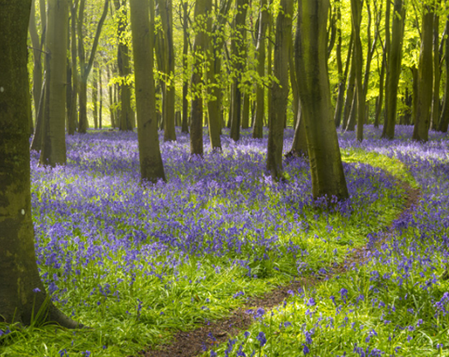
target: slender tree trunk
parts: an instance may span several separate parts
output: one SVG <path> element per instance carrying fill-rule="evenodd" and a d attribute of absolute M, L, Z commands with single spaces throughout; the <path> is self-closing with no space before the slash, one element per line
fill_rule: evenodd
<path fill-rule="evenodd" d="M 94 124 L 94 128 L 98 130 L 98 78 L 99 72 L 98 63 L 96 60 L 94 63 L 94 69 L 92 87 L 92 94 L 93 110 L 92 115 L 93 113 Z"/>
<path fill-rule="evenodd" d="M 153 70 L 154 26 L 154 0 L 147 1 L 135 0 L 130 0 L 131 22 L 133 52 L 135 71 L 136 111 L 137 111 L 138 141 L 141 175 L 142 181 L 156 182 L 159 180 L 165 180 L 165 175 L 159 145 L 158 131 L 156 118 L 155 91 Z M 151 26 L 149 21 L 151 14 Z"/>
<path fill-rule="evenodd" d="M 103 103 L 103 92 L 102 77 L 102 73 L 100 70 L 99 75 L 99 128 L 102 129 L 102 121 Z"/>
<path fill-rule="evenodd" d="M 47 79 L 48 93 L 48 105 L 45 109 L 43 133 L 43 144 L 40 157 L 40 164 L 54 167 L 57 165 L 64 165 L 66 161 L 65 122 L 66 100 L 67 60 L 67 50 L 68 8 L 69 4 L 68 0 L 49 0 L 48 5 L 48 20 L 46 42 Z"/>
<path fill-rule="evenodd" d="M 33 57 L 33 97 L 35 113 L 35 116 L 37 119 L 37 115 L 42 86 L 42 53 L 36 23 L 36 19 L 35 0 L 33 0 L 32 3 L 31 13 L 29 25 L 29 30 L 31 41 Z M 44 23 L 42 27 L 46 27 Z M 32 126 L 32 119 L 31 124 Z"/>
<path fill-rule="evenodd" d="M 189 82 L 188 84 L 188 27 L 188 5 L 187 1 L 182 1 L 183 21 L 182 25 L 183 27 L 183 57 L 182 61 L 183 65 L 183 77 L 182 100 L 182 122 L 181 133 L 188 133 L 188 108 L 189 104 L 187 99 Z"/>
<path fill-rule="evenodd" d="M 432 130 L 436 130 L 438 126 L 438 122 L 440 114 L 440 65 L 439 42 L 439 16 L 436 11 L 434 15 L 433 34 L 433 68 L 434 74 L 433 89 L 433 93 L 431 111 L 431 119 L 430 121 Z"/>
<path fill-rule="evenodd" d="M 439 131 L 444 132 L 448 132 L 449 120 L 449 42 L 446 38 L 445 49 L 445 70 L 446 74 L 445 89 L 443 106 L 441 116 L 439 123 Z M 446 23 L 446 29 L 449 29 L 449 14 Z"/>
<path fill-rule="evenodd" d="M 276 23 L 276 35 L 274 57 L 274 75 L 279 82 L 273 82 L 272 86 L 271 109 L 269 123 L 269 131 L 267 161 L 267 168 L 271 173 L 272 178 L 278 181 L 282 176 L 282 156 L 283 144 L 284 122 L 287 107 L 288 97 L 288 84 L 289 80 L 288 71 L 289 55 L 291 51 L 292 43 L 291 37 L 292 29 L 293 2 L 289 0 L 281 0 L 280 5 L 281 8 L 278 15 Z"/>
<path fill-rule="evenodd" d="M 352 107 L 353 107 L 354 94 L 355 84 L 355 75 L 354 54 L 354 50 L 351 54 L 351 67 L 349 75 L 348 83 L 346 91 L 346 95 L 343 114 L 343 119 L 342 128 L 346 130 L 347 130 L 348 125 L 350 117 Z"/>
<path fill-rule="evenodd" d="M 233 82 L 231 88 L 231 125 L 230 136 L 234 141 L 238 141 L 240 136 L 241 114 L 242 95 L 240 87 L 242 72 L 244 67 L 242 55 L 244 52 L 245 42 L 244 44 L 245 21 L 247 12 L 248 0 L 236 0 L 236 13 L 233 25 L 234 33 L 231 42 L 231 51 L 234 62 L 234 67 L 235 73 Z"/>
<path fill-rule="evenodd" d="M 382 110 L 383 104 L 384 88 L 385 70 L 387 65 L 386 60 L 386 51 L 384 47 L 382 57 L 382 61 L 379 78 L 379 94 L 376 100 L 376 110 L 375 114 L 374 127 L 378 128 L 379 127 L 380 117 Z"/>
<path fill-rule="evenodd" d="M 77 24 L 78 46 L 78 51 L 80 71 L 79 96 L 79 124 L 78 131 L 81 133 L 86 133 L 88 128 L 87 109 L 87 81 L 92 68 L 102 28 L 106 17 L 109 4 L 109 0 L 105 0 L 102 14 L 97 26 L 96 32 L 88 62 L 86 64 L 86 59 L 84 45 L 83 26 L 84 22 L 85 0 L 81 0 L 79 8 L 78 22 Z"/>
<path fill-rule="evenodd" d="M 132 73 L 130 64 L 128 43 L 127 36 L 128 21 L 127 6 L 127 0 L 114 0 L 114 5 L 118 15 L 118 24 L 117 31 L 118 39 L 117 62 L 117 66 L 119 71 L 119 75 L 121 80 L 119 90 L 121 110 L 120 109 L 119 128 L 120 131 L 131 131 L 133 128 L 133 121 L 134 113 L 131 106 L 131 86 L 129 83 L 129 78 Z"/>
<path fill-rule="evenodd" d="M 432 50 L 433 28 L 433 19 L 434 15 L 429 6 L 425 6 L 424 9 L 422 24 L 422 37 L 418 71 L 418 85 L 417 102 L 416 115 L 413 135 L 413 139 L 426 142 L 428 139 L 428 133 L 430 117 L 430 113 L 432 98 L 432 83 L 433 75 Z"/>
<path fill-rule="evenodd" d="M 398 86 L 401 69 L 403 39 L 404 35 L 405 17 L 405 8 L 403 5 L 403 0 L 395 0 L 394 5 L 394 12 L 392 28 L 392 33 L 391 46 L 387 52 L 387 67 L 386 90 L 386 102 L 385 123 L 382 136 L 391 140 L 394 139 L 395 131 L 395 126 L 397 111 L 397 106 Z"/>
<path fill-rule="evenodd" d="M 161 28 L 157 34 L 157 49 L 156 56 L 158 60 L 158 66 L 164 77 L 161 82 L 162 92 L 162 111 L 164 131 L 164 141 L 176 141 L 175 124 L 175 103 L 174 70 L 175 64 L 173 40 L 173 29 L 172 0 L 156 0 L 158 12 L 160 19 Z"/>
<path fill-rule="evenodd" d="M 267 9 L 267 0 L 260 0 L 259 25 L 256 49 L 257 57 L 257 71 L 259 79 L 263 80 L 265 76 L 266 38 L 266 32 L 268 24 L 269 16 Z M 265 87 L 263 83 L 256 83 L 256 109 L 253 130 L 253 138 L 263 138 L 263 123 L 265 112 Z M 271 100 L 270 96 L 268 100 Z"/>
<path fill-rule="evenodd" d="M 69 115 L 69 121 L 67 129 L 69 135 L 74 135 L 76 128 L 78 125 L 78 112 L 77 108 L 78 90 L 78 79 L 77 46 L 77 31 L 76 26 L 77 22 L 77 18 L 78 0 L 72 0 L 70 8 L 71 18 L 71 25 L 70 29 L 71 39 L 71 45 L 70 49 L 71 53 L 71 64 L 72 84 L 72 88 L 70 102 L 71 102 L 70 107 L 71 112 Z"/>
<path fill-rule="evenodd" d="M 191 111 L 190 140 L 191 155 L 203 155 L 203 89 L 204 85 L 202 77 L 202 72 L 203 62 L 207 57 L 209 37 L 211 26 L 211 15 L 212 5 L 211 0 L 197 0 L 195 4 L 195 9 L 194 13 L 196 25 L 196 31 L 193 49 L 195 56 L 195 61 L 191 79 L 191 96 L 192 94 Z"/>
<path fill-rule="evenodd" d="M 305 120 L 307 142 L 312 180 L 313 199 L 323 198 L 329 202 L 335 197 L 340 200 L 346 200 L 349 196 L 343 171 L 336 129 L 332 114 L 329 79 L 327 69 L 327 48 L 326 33 L 327 15 L 329 7 L 329 0 L 303 0 L 298 2 L 298 20 L 296 40 L 297 76 L 302 79 L 298 83 L 302 114 Z"/>
<path fill-rule="evenodd" d="M 219 80 L 221 76 L 221 52 L 223 48 L 224 37 L 223 32 L 227 19 L 226 15 L 230 8 L 232 1 L 230 0 L 222 0 L 220 8 L 212 30 L 212 41 L 210 50 L 213 55 L 209 57 L 209 63 L 207 76 L 209 97 L 208 105 L 209 137 L 212 150 L 217 150 L 221 151 L 221 97 L 221 89 Z"/>

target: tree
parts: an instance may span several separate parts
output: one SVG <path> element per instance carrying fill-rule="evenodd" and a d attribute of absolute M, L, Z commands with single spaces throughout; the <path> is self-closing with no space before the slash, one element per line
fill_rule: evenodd
<path fill-rule="evenodd" d="M 40 163 L 44 165 L 49 165 L 53 167 L 57 165 L 64 165 L 66 161 L 65 122 L 66 98 L 67 60 L 67 46 L 68 14 L 69 4 L 68 0 L 49 0 L 48 5 L 46 45 L 46 79 L 47 87 L 43 130 L 42 147 L 40 158 Z"/>
<path fill-rule="evenodd" d="M 129 57 L 129 50 L 126 35 L 126 31 L 128 26 L 127 19 L 127 4 L 126 0 L 114 0 L 114 3 L 118 18 L 118 26 L 117 30 L 118 38 L 117 63 L 120 77 L 120 100 L 121 106 L 119 128 L 122 131 L 129 131 L 133 129 L 134 114 L 131 105 L 131 86 L 129 83 L 129 78 L 131 75 L 131 71 Z"/>
<path fill-rule="evenodd" d="M 244 39 L 245 27 L 245 21 L 247 12 L 248 0 L 236 0 L 235 5 L 236 12 L 233 24 L 234 33 L 231 42 L 231 53 L 235 72 L 233 82 L 231 88 L 231 125 L 230 136 L 234 141 L 238 141 L 240 136 L 241 114 L 241 101 L 242 97 L 240 85 L 241 85 L 241 77 L 245 61 L 242 57 L 244 50 L 245 43 Z"/>
<path fill-rule="evenodd" d="M 157 41 L 157 53 L 158 65 L 160 70 L 164 76 L 161 82 L 162 90 L 162 111 L 164 131 L 164 141 L 176 141 L 175 124 L 175 93 L 174 78 L 175 62 L 173 38 L 173 9 L 172 0 L 157 0 L 157 7 L 161 22 L 161 27 L 158 32 Z"/>
<path fill-rule="evenodd" d="M 203 132 L 203 88 L 204 84 L 203 77 L 203 63 L 206 61 L 211 23 L 211 10 L 212 4 L 211 0 L 196 0 L 194 13 L 195 29 L 195 36 L 193 49 L 194 55 L 194 62 L 191 80 L 191 93 L 192 97 L 191 106 L 190 144 L 192 155 L 203 155 Z"/>
<path fill-rule="evenodd" d="M 286 114 L 288 95 L 288 69 L 290 49 L 292 45 L 291 35 L 292 29 L 293 3 L 288 0 L 281 0 L 279 12 L 276 22 L 276 35 L 274 55 L 274 75 L 277 80 L 273 81 L 271 103 L 269 117 L 269 131 L 267 161 L 267 167 L 270 171 L 273 178 L 277 180 L 282 177 L 282 160 L 284 120 Z"/>
<path fill-rule="evenodd" d="M 259 22 L 258 20 L 259 25 L 257 37 L 257 44 L 256 48 L 257 58 L 257 70 L 259 78 L 259 81 L 262 81 L 265 74 L 266 41 L 266 32 L 269 20 L 268 16 L 269 16 L 267 8 L 267 0 L 260 0 Z M 264 83 L 260 82 L 256 84 L 256 107 L 253 130 L 253 138 L 263 138 L 263 121 L 265 113 L 265 90 Z"/>
<path fill-rule="evenodd" d="M 88 62 L 86 64 L 86 57 L 84 45 L 84 39 L 83 30 L 85 6 L 86 0 L 80 0 L 77 28 L 78 44 L 78 51 L 80 72 L 79 83 L 79 124 L 78 131 L 81 133 L 86 133 L 88 125 L 87 114 L 87 80 L 92 69 L 102 27 L 106 17 L 109 3 L 109 0 L 105 0 L 102 14 L 97 26 L 96 32 L 94 40 Z"/>
<path fill-rule="evenodd" d="M 52 304 L 40 279 L 34 251 L 34 234 L 31 213 L 29 131 L 29 121 L 31 112 L 27 66 L 27 33 L 31 4 L 31 0 L 0 0 L 0 65 L 2 69 L 0 73 L 0 247 L 0 321 L 10 322 L 19 322 L 27 325 L 36 320 L 38 311 L 44 320 L 59 323 L 62 327 L 73 328 L 81 326 L 68 318 Z"/>
<path fill-rule="evenodd" d="M 430 113 L 432 98 L 433 69 L 432 56 L 433 24 L 434 15 L 429 6 L 424 6 L 423 10 L 422 31 L 422 37 L 418 71 L 418 87 L 416 109 L 416 115 L 413 136 L 413 140 L 424 141 L 428 141 L 428 131 L 430 123 Z"/>
<path fill-rule="evenodd" d="M 155 90 L 153 70 L 154 64 L 153 54 L 154 42 L 154 0 L 147 1 L 135 0 L 130 0 L 132 40 L 133 49 L 136 101 L 137 122 L 138 130 L 138 141 L 141 175 L 142 181 L 156 182 L 159 180 L 165 180 L 165 175 L 159 145 L 158 130 L 155 101 Z M 151 27 L 149 19 L 151 13 Z"/>
<path fill-rule="evenodd" d="M 330 201 L 333 196 L 340 200 L 347 199 L 349 196 L 344 175 L 336 129 L 332 114 L 329 79 L 327 69 L 327 34 L 326 29 L 329 0 L 304 0 L 298 2 L 298 11 L 296 41 L 295 45 L 297 65 L 298 86 L 302 112 L 305 122 L 307 142 L 312 180 L 313 197 L 317 199 L 323 197 Z"/>
<path fill-rule="evenodd" d="M 355 68 L 356 95 L 357 103 L 357 141 L 363 141 L 363 127 L 365 116 L 365 93 L 363 87 L 362 69 L 363 65 L 363 52 L 360 34 L 360 26 L 362 14 L 362 7 L 363 3 L 359 0 L 351 0 L 352 18 L 352 23 L 354 31 L 354 60 L 353 64 Z"/>
<path fill-rule="evenodd" d="M 395 0 L 394 4 L 391 45 L 389 37 L 386 43 L 387 51 L 387 70 L 385 94 L 386 107 L 385 120 L 382 136 L 389 139 L 394 139 L 394 135 L 397 110 L 397 105 L 398 85 L 401 71 L 402 51 L 402 47 L 404 35 L 405 17 L 405 8 L 403 4 L 403 0 Z M 389 17 L 389 5 L 387 5 L 387 12 Z"/>

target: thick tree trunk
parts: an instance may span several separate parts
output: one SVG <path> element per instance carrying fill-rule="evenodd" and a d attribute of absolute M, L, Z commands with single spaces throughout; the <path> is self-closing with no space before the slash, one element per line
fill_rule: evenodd
<path fill-rule="evenodd" d="M 349 197 L 342 165 L 336 129 L 332 114 L 329 79 L 327 69 L 327 51 L 326 31 L 327 15 L 329 7 L 329 0 L 304 0 L 298 2 L 298 22 L 296 40 L 297 76 L 302 79 L 298 82 L 302 114 L 305 120 L 307 142 L 312 180 L 313 199 L 325 198 L 329 203 L 335 195 L 338 200 L 343 200 Z"/>
<path fill-rule="evenodd" d="M 231 50 L 235 74 L 231 89 L 231 125 L 230 136 L 234 141 L 238 141 L 240 137 L 241 114 L 242 100 L 242 94 L 240 89 L 240 85 L 243 68 L 244 68 L 242 56 L 244 52 L 245 42 L 244 44 L 245 21 L 247 12 L 248 0 L 236 0 L 236 13 L 233 24 L 233 29 L 234 33 L 231 42 Z"/>
<path fill-rule="evenodd" d="M 427 5 L 424 9 L 422 24 L 422 37 L 418 71 L 418 87 L 417 100 L 416 115 L 413 135 L 413 139 L 426 142 L 428 139 L 428 132 L 430 121 L 430 113 L 432 97 L 432 85 L 433 75 L 432 50 L 433 28 L 433 18 L 434 14 Z"/>
<path fill-rule="evenodd" d="M 2 66 L 0 73 L 0 247 L 0 321 L 9 323 L 19 322 L 27 325 L 36 321 L 38 312 L 43 312 L 41 322 L 49 321 L 59 323 L 62 327 L 73 328 L 78 325 L 66 317 L 51 303 L 39 275 L 34 248 L 34 234 L 31 213 L 29 136 L 28 130 L 30 113 L 31 113 L 27 67 L 27 31 L 31 4 L 31 0 L 0 0 L 0 62 Z"/>
<path fill-rule="evenodd" d="M 271 112 L 269 114 L 269 131 L 267 161 L 267 168 L 271 173 L 272 178 L 278 181 L 282 176 L 282 156 L 283 144 L 284 120 L 287 108 L 288 96 L 288 84 L 289 80 L 288 71 L 289 55 L 291 51 L 292 43 L 291 37 L 292 29 L 293 2 L 289 0 L 281 0 L 280 4 L 281 8 L 276 21 L 276 35 L 274 55 L 274 75 L 279 82 L 272 82 Z"/>
<path fill-rule="evenodd" d="M 48 20 L 46 40 L 46 77 L 48 92 L 48 107 L 45 108 L 42 148 L 40 158 L 40 164 L 54 167 L 57 165 L 64 165 L 66 161 L 65 122 L 66 105 L 67 49 L 68 9 L 69 4 L 68 0 L 49 0 L 48 5 Z"/>
<path fill-rule="evenodd" d="M 256 49 L 257 57 L 257 73 L 261 81 L 265 76 L 266 38 L 266 32 L 268 24 L 269 16 L 267 9 L 267 0 L 260 0 L 259 25 Z M 263 138 L 263 124 L 265 112 L 265 87 L 263 83 L 256 83 L 256 107 L 253 130 L 253 138 Z M 271 100 L 270 96 L 268 100 Z"/>
<path fill-rule="evenodd" d="M 154 77 L 153 73 L 154 21 L 154 0 L 147 1 L 135 0 L 130 0 L 132 40 L 133 48 L 136 101 L 137 120 L 138 126 L 138 141 L 141 175 L 142 181 L 156 182 L 159 180 L 165 180 L 165 175 L 159 145 L 159 141 L 156 114 Z M 151 27 L 149 21 L 150 13 L 152 22 Z"/>
<path fill-rule="evenodd" d="M 387 67 L 386 90 L 386 101 L 385 122 L 382 137 L 392 140 L 395 134 L 395 126 L 397 111 L 397 100 L 399 79 L 401 71 L 402 51 L 403 39 L 404 35 L 405 17 L 406 13 L 403 4 L 403 0 L 395 0 L 394 5 L 394 12 L 392 28 L 392 33 L 391 46 L 387 51 Z"/>

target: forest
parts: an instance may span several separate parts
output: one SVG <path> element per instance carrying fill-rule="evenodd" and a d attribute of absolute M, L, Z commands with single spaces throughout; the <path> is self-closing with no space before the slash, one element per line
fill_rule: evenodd
<path fill-rule="evenodd" d="M 449 356 L 449 5 L 439 0 L 0 0 L 0 357 L 113 356 L 180 357 L 375 356 Z"/>

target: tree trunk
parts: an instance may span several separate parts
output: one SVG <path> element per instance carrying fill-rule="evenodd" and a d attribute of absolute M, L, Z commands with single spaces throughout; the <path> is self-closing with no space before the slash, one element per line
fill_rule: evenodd
<path fill-rule="evenodd" d="M 78 125 L 78 112 L 77 108 L 78 88 L 78 81 L 77 48 L 77 29 L 76 31 L 77 18 L 78 0 L 72 0 L 71 7 L 70 5 L 71 21 L 70 33 L 71 35 L 71 45 L 70 49 L 71 53 L 71 60 L 72 88 L 70 102 L 70 108 L 71 112 L 68 114 L 69 120 L 67 130 L 69 135 L 74 135 L 76 128 Z"/>
<path fill-rule="evenodd" d="M 67 59 L 67 52 L 68 8 L 69 4 L 68 0 L 49 0 L 48 5 L 48 19 L 46 41 L 46 77 L 48 92 L 48 107 L 45 108 L 42 148 L 40 158 L 40 164 L 54 167 L 57 165 L 64 165 L 66 160 L 65 125 L 66 101 Z"/>
<path fill-rule="evenodd" d="M 187 1 L 182 1 L 183 16 L 183 20 L 182 24 L 183 28 L 183 57 L 182 61 L 183 65 L 183 77 L 182 100 L 182 122 L 181 133 L 188 133 L 188 108 L 189 104 L 187 99 L 188 91 L 188 68 L 188 27 L 188 5 Z"/>
<path fill-rule="evenodd" d="M 243 62 L 242 55 L 244 52 L 245 42 L 244 44 L 245 21 L 247 12 L 248 0 L 236 0 L 236 13 L 233 24 L 233 36 L 231 40 L 231 48 L 232 58 L 234 62 L 234 77 L 231 89 L 231 125 L 230 136 L 234 141 L 238 141 L 240 136 L 242 96 L 240 86 L 242 72 L 244 67 Z"/>
<path fill-rule="evenodd" d="M 416 115 L 413 136 L 413 140 L 428 142 L 428 133 L 430 117 L 430 113 L 432 98 L 432 85 L 433 75 L 432 50 L 433 28 L 433 19 L 434 13 L 430 10 L 429 6 L 424 6 L 423 12 L 422 29 L 422 36 L 418 70 L 418 87 L 417 100 Z"/>
<path fill-rule="evenodd" d="M 433 67 L 434 73 L 433 88 L 433 92 L 431 110 L 431 129 L 436 130 L 438 126 L 438 122 L 440 114 L 440 65 L 439 42 L 439 17 L 437 11 L 434 15 L 433 34 Z"/>
<path fill-rule="evenodd" d="M 27 33 L 31 4 L 31 0 L 2 1 L 0 3 L 0 61 L 2 68 L 0 75 L 0 247 L 0 321 L 8 323 L 18 322 L 28 325 L 34 322 L 55 322 L 66 328 L 74 328 L 79 326 L 60 312 L 51 302 L 40 279 L 34 249 L 34 235 L 31 210 L 29 137 L 29 117 L 31 112 L 27 66 Z M 38 312 L 43 312 L 41 321 L 36 321 Z"/>
<path fill-rule="evenodd" d="M 154 77 L 153 73 L 154 21 L 154 0 L 147 1 L 135 0 L 130 0 L 132 40 L 135 71 L 134 70 L 135 80 L 136 104 L 138 131 L 138 141 L 141 175 L 142 181 L 156 182 L 159 180 L 165 180 L 165 176 L 162 159 L 159 146 L 159 141 L 156 114 Z M 151 13 L 151 26 L 149 20 Z"/>
<path fill-rule="evenodd" d="M 196 31 L 193 49 L 194 57 L 194 66 L 191 79 L 191 96 L 192 94 L 191 111 L 190 140 L 191 155 L 203 156 L 203 90 L 204 86 L 202 69 L 204 60 L 207 60 L 207 55 L 210 30 L 211 30 L 211 11 L 212 4 L 211 0 L 197 0 L 195 4 L 195 9 L 194 14 L 196 25 Z"/>
<path fill-rule="evenodd" d="M 29 25 L 29 30 L 31 41 L 33 57 L 33 97 L 35 113 L 35 118 L 37 118 L 37 114 L 41 95 L 42 83 L 42 49 L 40 44 L 38 32 L 37 33 L 36 19 L 35 0 L 33 0 L 32 3 L 31 13 Z M 46 26 L 43 24 L 43 28 Z"/>
<path fill-rule="evenodd" d="M 449 42 L 446 38 L 445 49 L 445 70 L 446 74 L 445 89 L 444 99 L 442 111 L 441 116 L 439 123 L 439 131 L 446 133 L 448 131 L 449 121 Z M 448 14 L 446 25 L 449 30 L 449 15 Z"/>
<path fill-rule="evenodd" d="M 209 97 L 208 105 L 209 137 L 212 150 L 221 150 L 221 96 L 221 88 L 219 80 L 221 75 L 221 52 L 223 47 L 224 37 L 223 31 L 227 19 L 226 15 L 230 8 L 232 1 L 230 0 L 222 0 L 220 8 L 212 30 L 212 35 L 211 52 L 213 55 L 209 57 L 209 63 L 207 76 Z"/>
<path fill-rule="evenodd" d="M 292 42 L 291 38 L 292 28 L 293 2 L 289 0 L 281 0 L 280 4 L 281 8 L 276 21 L 276 35 L 274 55 L 274 75 L 279 82 L 273 82 L 272 86 L 271 109 L 269 123 L 269 131 L 267 161 L 267 168 L 271 173 L 272 178 L 278 181 L 282 176 L 282 156 L 283 144 L 284 122 L 287 107 L 289 87 L 288 89 L 289 80 L 288 71 L 289 55 L 291 51 Z"/>
<path fill-rule="evenodd" d="M 329 0 L 304 0 L 298 2 L 298 22 L 296 40 L 297 76 L 302 80 L 298 81 L 302 115 L 305 120 L 307 142 L 312 180 L 312 189 L 314 199 L 324 198 L 327 202 L 331 202 L 334 196 L 339 200 L 346 200 L 349 196 L 343 171 L 336 129 L 332 114 L 329 79 L 327 69 L 327 48 L 326 33 L 327 15 L 329 7 Z"/>
<path fill-rule="evenodd" d="M 358 141 L 363 141 L 363 128 L 365 117 L 365 93 L 363 87 L 363 76 L 362 72 L 363 64 L 363 51 L 362 47 L 360 26 L 362 14 L 362 7 L 363 3 L 359 0 L 351 0 L 352 23 L 354 31 L 354 56 L 355 72 L 357 107 L 357 134 L 356 136 Z"/>
<path fill-rule="evenodd" d="M 259 25 L 256 49 L 257 57 L 257 73 L 260 81 L 256 85 L 256 109 L 253 130 L 253 138 L 263 138 L 263 123 L 265 112 L 265 87 L 263 82 L 265 75 L 266 40 L 266 32 L 268 24 L 269 16 L 267 9 L 267 0 L 260 0 Z M 268 100 L 271 100 L 270 96 Z"/>
<path fill-rule="evenodd" d="M 346 131 L 348 124 L 350 115 L 353 104 L 355 84 L 355 76 L 354 53 L 354 49 L 351 54 L 351 66 L 349 76 L 348 83 L 346 91 L 346 96 L 344 105 L 343 118 L 342 128 Z"/>
<path fill-rule="evenodd" d="M 175 64 L 173 40 L 173 29 L 172 0 L 156 0 L 158 12 L 160 19 L 161 28 L 157 31 L 157 38 L 158 50 L 156 54 L 159 69 L 164 75 L 161 81 L 162 91 L 162 111 L 164 130 L 164 141 L 176 141 L 175 124 L 175 101 L 174 72 Z"/>
<path fill-rule="evenodd" d="M 78 131 L 81 133 L 86 133 L 88 128 L 87 109 L 87 81 L 92 68 L 98 44 L 100 35 L 107 13 L 109 2 L 109 0 L 106 0 L 103 8 L 103 12 L 97 26 L 96 32 L 92 47 L 90 54 L 89 60 L 86 64 L 86 59 L 84 45 L 84 41 L 83 28 L 84 20 L 85 0 L 81 0 L 79 10 L 77 27 L 78 43 L 78 51 L 80 72 L 79 95 L 79 124 Z"/>
<path fill-rule="evenodd" d="M 401 71 L 402 51 L 403 39 L 404 35 L 405 17 L 406 13 L 403 4 L 403 0 L 395 0 L 394 5 L 394 12 L 392 28 L 392 32 L 391 47 L 387 49 L 387 67 L 386 90 L 386 101 L 385 122 L 382 137 L 392 140 L 395 134 L 395 126 L 397 111 L 398 84 Z"/>
<path fill-rule="evenodd" d="M 120 81 L 120 88 L 119 86 L 121 108 L 119 122 L 119 131 L 131 131 L 133 128 L 133 119 L 134 113 L 131 106 L 131 87 L 129 83 L 129 78 L 131 75 L 131 66 L 130 68 L 128 41 L 126 37 L 128 24 L 127 5 L 127 0 L 114 0 L 114 5 L 118 15 L 118 24 L 117 31 L 118 39 L 117 62 L 117 66 L 119 71 Z"/>
<path fill-rule="evenodd" d="M 98 78 L 99 72 L 98 63 L 96 60 L 94 63 L 94 69 L 92 85 L 92 96 L 93 110 L 92 115 L 93 113 L 94 127 L 96 129 L 98 129 Z"/>

